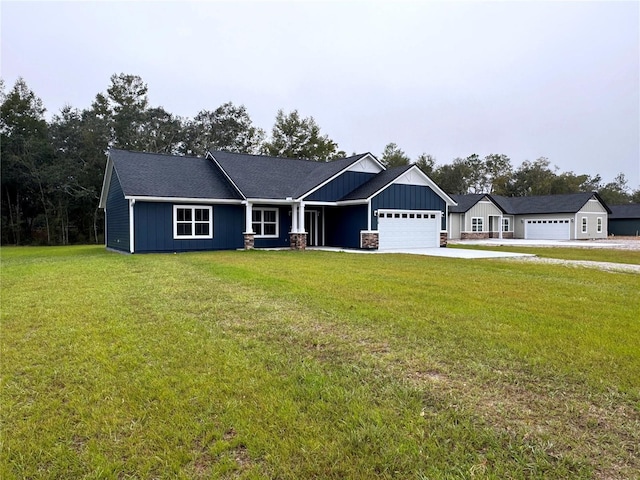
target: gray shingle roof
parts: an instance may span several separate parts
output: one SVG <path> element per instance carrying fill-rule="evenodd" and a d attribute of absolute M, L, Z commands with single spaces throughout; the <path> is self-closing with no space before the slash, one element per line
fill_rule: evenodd
<path fill-rule="evenodd" d="M 229 183 L 210 160 L 198 157 L 186 157 L 170 155 L 135 152 L 116 149 L 110 149 L 109 155 L 125 195 L 130 196 L 199 198 L 234 199 L 242 198 Z"/>
<path fill-rule="evenodd" d="M 484 197 L 490 197 L 486 194 L 472 194 L 458 195 L 454 194 L 449 196 L 459 205 L 449 207 L 449 212 L 454 213 L 465 213 L 470 209 Z"/>
<path fill-rule="evenodd" d="M 409 165 L 390 168 L 381 172 L 365 183 L 341 199 L 342 201 L 357 200 L 362 200 L 367 199 L 397 178 L 408 170 L 414 166 L 411 164 Z"/>
<path fill-rule="evenodd" d="M 621 205 L 611 205 L 610 207 L 611 213 L 608 218 L 611 219 L 640 219 L 640 204 L 625 204 Z"/>
<path fill-rule="evenodd" d="M 298 198 L 360 159 L 367 154 L 362 154 L 328 162 L 321 162 L 256 155 L 243 154 L 218 151 L 210 151 L 210 153 L 243 194 L 248 198 L 280 199 L 293 198 Z"/>
<path fill-rule="evenodd" d="M 595 196 L 608 211 L 608 208 L 597 193 L 589 192 L 583 193 L 522 197 L 507 197 L 496 195 L 490 195 L 491 199 L 506 213 L 511 214 L 541 214 L 564 213 L 576 213 L 586 204 L 588 200 Z"/>

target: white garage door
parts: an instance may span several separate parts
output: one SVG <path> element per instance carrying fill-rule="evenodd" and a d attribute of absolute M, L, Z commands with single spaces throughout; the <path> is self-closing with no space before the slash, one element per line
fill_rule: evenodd
<path fill-rule="evenodd" d="M 439 247 L 440 235 L 441 211 L 378 210 L 379 249 L 384 250 Z"/>
<path fill-rule="evenodd" d="M 552 239 L 557 240 L 570 240 L 570 219 L 556 219 L 552 220 L 530 219 L 525 219 L 525 239 L 544 240 Z"/>

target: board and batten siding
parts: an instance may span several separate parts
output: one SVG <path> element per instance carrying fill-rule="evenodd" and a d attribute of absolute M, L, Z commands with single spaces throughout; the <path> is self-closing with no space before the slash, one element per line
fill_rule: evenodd
<path fill-rule="evenodd" d="M 489 220 L 489 216 L 503 216 L 502 212 L 494 203 L 487 201 L 478 201 L 473 207 L 468 210 L 464 216 L 464 226 L 462 227 L 464 232 L 472 232 L 472 218 L 483 217 L 483 231 L 488 232 L 490 227 Z"/>
<path fill-rule="evenodd" d="M 377 230 L 378 226 L 377 218 L 374 214 L 375 210 L 384 209 L 421 210 L 440 210 L 442 214 L 441 230 L 446 230 L 446 202 L 428 186 L 398 184 L 393 184 L 371 199 L 371 205 L 372 214 L 371 225 L 372 230 Z"/>
<path fill-rule="evenodd" d="M 363 204 L 341 207 L 326 207 L 324 224 L 325 230 L 325 245 L 330 246 L 348 248 L 360 248 L 360 232 L 367 229 L 367 206 Z"/>
<path fill-rule="evenodd" d="M 243 206 L 237 205 L 202 205 L 206 206 L 212 206 L 213 222 L 213 239 L 173 239 L 173 232 L 173 203 L 163 202 L 145 202 L 140 200 L 135 203 L 134 208 L 135 225 L 134 229 L 135 253 L 196 251 L 207 250 L 237 249 L 243 248 L 244 244 L 243 232 L 245 211 Z"/>
<path fill-rule="evenodd" d="M 256 204 L 253 208 L 263 208 L 276 209 L 278 212 L 278 237 L 270 238 L 261 238 L 256 236 L 254 240 L 254 248 L 281 248 L 290 246 L 290 242 L 289 233 L 291 229 L 291 207 L 285 206 L 263 205 Z"/>
<path fill-rule="evenodd" d="M 375 175 L 374 173 L 346 171 L 342 174 L 304 199 L 307 201 L 334 202 L 339 200 L 365 183 L 372 179 Z"/>
<path fill-rule="evenodd" d="M 122 188 L 117 176 L 114 171 L 110 181 L 105 211 L 106 235 L 106 247 L 118 250 L 129 252 L 130 248 L 129 213 L 129 202 L 125 198 Z"/>

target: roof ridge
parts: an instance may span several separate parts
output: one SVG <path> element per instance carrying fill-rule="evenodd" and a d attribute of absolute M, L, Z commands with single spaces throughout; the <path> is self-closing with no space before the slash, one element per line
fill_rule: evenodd
<path fill-rule="evenodd" d="M 108 153 L 111 153 L 113 151 L 117 152 L 121 152 L 139 155 L 149 155 L 169 157 L 182 158 L 201 159 L 205 161 L 206 157 L 187 155 L 165 153 L 157 152 L 159 153 L 152 152 L 140 151 L 123 149 L 119 148 L 111 147 L 108 149 Z"/>

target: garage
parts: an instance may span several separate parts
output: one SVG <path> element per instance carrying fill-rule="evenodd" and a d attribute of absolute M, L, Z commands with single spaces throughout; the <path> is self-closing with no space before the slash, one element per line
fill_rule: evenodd
<path fill-rule="evenodd" d="M 571 225 L 570 219 L 525 219 L 525 239 L 538 240 L 569 240 L 571 237 L 570 225 Z"/>
<path fill-rule="evenodd" d="M 386 250 L 416 248 L 435 248 L 440 246 L 440 233 L 441 211 L 391 210 L 379 210 L 378 215 L 379 250 Z"/>

